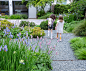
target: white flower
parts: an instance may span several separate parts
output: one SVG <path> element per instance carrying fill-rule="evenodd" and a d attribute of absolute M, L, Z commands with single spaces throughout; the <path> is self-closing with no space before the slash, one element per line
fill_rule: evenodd
<path fill-rule="evenodd" d="M 15 51 L 12 53 L 15 54 L 17 52 Z"/>
<path fill-rule="evenodd" d="M 20 60 L 20 63 L 24 63 L 24 60 Z"/>

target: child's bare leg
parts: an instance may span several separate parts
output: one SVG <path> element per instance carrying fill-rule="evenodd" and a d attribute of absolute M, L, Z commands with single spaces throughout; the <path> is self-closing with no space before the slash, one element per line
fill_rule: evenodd
<path fill-rule="evenodd" d="M 48 35 L 49 37 L 49 33 L 50 29 L 48 29 Z"/>
<path fill-rule="evenodd" d="M 58 34 L 57 32 L 57 37 L 56 37 L 58 40 Z"/>
<path fill-rule="evenodd" d="M 61 40 L 61 32 L 60 34 L 60 42 Z"/>
<path fill-rule="evenodd" d="M 52 38 L 52 30 L 54 29 L 51 29 L 51 40 Z"/>

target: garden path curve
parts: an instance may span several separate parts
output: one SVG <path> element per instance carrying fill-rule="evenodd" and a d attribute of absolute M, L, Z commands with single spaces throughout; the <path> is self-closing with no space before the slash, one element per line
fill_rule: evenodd
<path fill-rule="evenodd" d="M 53 60 L 52 63 L 53 70 L 51 71 L 86 71 L 86 60 L 77 60 L 76 57 L 75 57 L 73 52 L 70 46 L 70 42 L 69 44 L 70 39 L 77 37 L 78 36 L 73 35 L 75 34 L 69 33 L 63 33 L 62 36 L 62 41 L 60 42 L 61 41 L 57 42 L 59 41 L 55 38 L 56 36 L 56 32 L 57 31 L 53 30 L 53 40 L 51 40 L 52 45 L 51 43 L 52 47 L 53 46 L 57 43 L 57 47 L 56 45 L 55 50 L 53 50 L 51 59 Z M 47 40 L 50 40 L 50 37 L 46 36 L 48 35 L 48 31 L 46 29 L 45 31 L 46 35 L 45 34 L 44 38 L 47 38 Z"/>

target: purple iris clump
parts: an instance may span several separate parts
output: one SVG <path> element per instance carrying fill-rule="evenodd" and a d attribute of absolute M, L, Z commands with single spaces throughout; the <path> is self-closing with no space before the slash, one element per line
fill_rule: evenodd
<path fill-rule="evenodd" d="M 3 49 L 4 51 L 8 51 L 7 45 L 5 45 Z"/>
<path fill-rule="evenodd" d="M 33 52 L 36 50 L 34 49 L 36 48 L 32 47 Z"/>

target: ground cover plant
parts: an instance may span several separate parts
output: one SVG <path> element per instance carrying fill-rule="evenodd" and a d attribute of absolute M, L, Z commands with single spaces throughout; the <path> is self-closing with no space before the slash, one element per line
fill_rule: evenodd
<path fill-rule="evenodd" d="M 70 45 L 71 47 L 74 52 L 74 54 L 78 60 L 79 59 L 86 60 L 86 37 L 76 37 L 78 38 L 74 38 L 70 40 L 71 45 L 70 43 Z"/>

